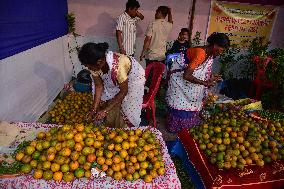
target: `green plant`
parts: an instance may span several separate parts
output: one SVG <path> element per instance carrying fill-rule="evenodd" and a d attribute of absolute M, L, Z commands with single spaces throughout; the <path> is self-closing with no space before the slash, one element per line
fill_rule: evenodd
<path fill-rule="evenodd" d="M 272 61 L 267 65 L 266 71 L 266 75 L 268 78 L 273 84 L 273 88 L 269 90 L 264 91 L 264 95 L 263 93 L 262 98 L 263 103 L 266 108 L 275 108 L 279 110 L 284 110 L 284 97 L 283 99 L 284 93 L 284 49 L 282 48 L 276 48 L 270 51 L 269 51 L 268 55 L 272 57 Z"/>
<path fill-rule="evenodd" d="M 238 61 L 237 60 L 237 54 L 239 54 L 241 50 L 240 48 L 236 46 L 232 46 L 231 48 L 225 50 L 221 56 L 219 58 L 220 70 L 220 74 L 221 74 L 223 79 L 228 80 L 226 79 L 230 79 L 234 76 L 233 75 L 232 71 L 229 71 L 231 67 L 235 65 Z"/>
<path fill-rule="evenodd" d="M 69 56 L 71 63 L 73 67 L 73 73 L 75 77 L 75 67 L 74 63 L 72 59 L 72 52 L 76 52 L 78 55 L 80 48 L 80 47 L 77 40 L 77 37 L 80 36 L 80 35 L 75 32 L 76 28 L 75 27 L 76 17 L 75 19 L 75 14 L 71 12 L 72 13 L 68 13 L 66 16 L 68 27 L 68 33 L 73 35 L 74 37 L 75 47 L 72 48 L 69 39 L 68 42 L 68 48 Z"/>
<path fill-rule="evenodd" d="M 196 32 L 194 36 L 191 41 L 191 46 L 196 46 L 200 45 L 201 39 L 200 35 L 201 37 L 201 32 L 197 31 Z"/>
<path fill-rule="evenodd" d="M 248 46 L 247 53 L 245 54 L 243 54 L 238 57 L 238 61 L 242 61 L 246 63 L 246 69 L 244 69 L 243 74 L 252 78 L 254 78 L 254 75 L 256 71 L 256 66 L 254 62 L 253 62 L 255 57 L 260 57 L 258 58 L 263 59 L 269 54 L 268 49 L 270 42 L 266 42 L 264 37 L 257 37 L 250 41 L 247 40 L 242 42 L 250 44 Z"/>
<path fill-rule="evenodd" d="M 68 31 L 68 33 L 70 33 L 74 34 L 75 32 L 75 14 L 73 13 L 68 13 L 66 17 L 67 17 Z"/>

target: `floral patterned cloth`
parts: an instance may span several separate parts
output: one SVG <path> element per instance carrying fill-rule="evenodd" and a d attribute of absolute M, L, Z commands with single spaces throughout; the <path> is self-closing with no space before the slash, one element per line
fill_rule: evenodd
<path fill-rule="evenodd" d="M 170 132 L 177 133 L 183 129 L 184 128 L 190 128 L 197 125 L 201 124 L 202 121 L 200 117 L 199 116 L 199 112 L 195 111 L 190 111 L 178 110 L 171 108 L 168 109 L 167 122 L 167 127 Z"/>
<path fill-rule="evenodd" d="M 99 189 L 97 188 L 116 189 L 136 188 L 143 189 L 153 189 L 151 188 L 160 189 L 180 189 L 181 185 L 176 173 L 176 170 L 174 164 L 171 159 L 164 141 L 163 141 L 161 132 L 151 127 L 140 127 L 140 129 L 144 130 L 148 128 L 157 136 L 157 139 L 160 143 L 161 147 L 162 155 L 165 165 L 165 175 L 159 176 L 150 183 L 146 183 L 140 179 L 136 181 L 130 182 L 125 180 L 117 181 L 110 177 L 102 178 L 95 178 L 85 179 L 87 178 L 76 179 L 72 182 L 56 181 L 50 180 L 51 181 L 41 180 L 43 179 L 38 180 L 34 179 L 31 174 L 29 175 L 22 176 L 11 178 L 0 179 L 0 189 L 17 188 L 17 189 L 24 188 L 29 188 L 27 189 L 35 188 L 39 189 L 70 188 L 79 188 L 83 189 L 88 188 L 92 188 Z M 44 129 L 48 129 L 57 125 L 55 125 L 36 123 L 20 123 L 22 122 L 16 124 L 22 128 L 31 128 L 36 127 Z M 19 143 L 19 141 L 14 143 Z"/>

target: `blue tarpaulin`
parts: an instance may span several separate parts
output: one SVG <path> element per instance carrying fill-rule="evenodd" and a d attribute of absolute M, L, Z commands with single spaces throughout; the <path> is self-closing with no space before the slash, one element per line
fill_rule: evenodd
<path fill-rule="evenodd" d="M 31 48 L 39 45 L 67 34 L 68 29 L 67 24 L 66 16 L 68 12 L 67 5 L 67 0 L 0 0 L 0 59 L 2 59 L 13 55 Z"/>

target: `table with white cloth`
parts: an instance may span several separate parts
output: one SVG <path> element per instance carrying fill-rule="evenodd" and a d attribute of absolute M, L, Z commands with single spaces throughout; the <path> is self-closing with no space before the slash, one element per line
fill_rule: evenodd
<path fill-rule="evenodd" d="M 37 180 L 32 177 L 32 174 L 25 175 L 12 178 L 4 178 L 0 179 L 0 189 L 11 188 L 35 188 L 39 189 L 52 188 L 106 188 L 110 189 L 137 188 L 141 188 L 145 189 L 152 188 L 163 189 L 161 188 L 170 189 L 177 189 L 181 188 L 181 184 L 177 175 L 175 166 L 168 152 L 168 150 L 162 136 L 161 132 L 154 128 L 150 127 L 139 127 L 143 130 L 148 128 L 152 132 L 156 135 L 159 142 L 161 146 L 162 157 L 165 164 L 165 174 L 154 179 L 152 183 L 146 183 L 141 179 L 132 182 L 124 180 L 117 181 L 110 177 L 98 178 L 84 178 L 76 179 L 72 182 L 58 181 L 51 180 L 47 181 L 42 179 Z M 0 147 L 1 153 L 4 151 L 12 151 L 20 143 L 27 138 L 31 138 L 35 137 L 37 132 L 45 130 L 56 126 L 58 125 L 35 123 L 24 123 L 20 122 L 15 124 L 21 129 L 22 137 L 17 138 L 9 148 L 7 149 Z M 31 134 L 35 136 L 24 136 L 29 130 L 35 130 Z"/>

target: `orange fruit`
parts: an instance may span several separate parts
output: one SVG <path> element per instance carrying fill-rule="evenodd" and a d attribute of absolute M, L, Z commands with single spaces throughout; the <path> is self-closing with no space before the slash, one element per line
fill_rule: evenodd
<path fill-rule="evenodd" d="M 120 172 L 114 172 L 113 177 L 115 180 L 121 180 L 122 178 L 122 173 Z"/>
<path fill-rule="evenodd" d="M 155 155 L 153 151 L 148 151 L 148 158 L 153 159 L 151 158 L 155 157 Z"/>
<path fill-rule="evenodd" d="M 113 163 L 117 163 L 116 164 L 121 162 L 121 160 L 120 156 L 116 155 L 117 156 L 114 156 L 112 160 L 113 160 Z"/>
<path fill-rule="evenodd" d="M 92 171 L 88 170 L 84 172 L 86 173 L 84 174 L 86 178 L 90 178 L 91 176 L 91 172 Z"/>
<path fill-rule="evenodd" d="M 53 177 L 53 172 L 51 170 L 47 170 L 43 172 L 43 178 L 46 180 L 51 180 Z"/>
<path fill-rule="evenodd" d="M 131 155 L 130 160 L 132 163 L 136 163 L 137 161 L 137 160 L 136 156 L 132 156 Z"/>
<path fill-rule="evenodd" d="M 25 155 L 23 152 L 18 152 L 16 155 L 16 159 L 17 161 L 21 161 L 22 159 Z"/>
<path fill-rule="evenodd" d="M 79 152 L 80 151 L 83 149 L 83 145 L 80 143 L 76 143 L 74 147 L 75 150 Z"/>
<path fill-rule="evenodd" d="M 83 124 L 76 124 L 75 127 L 77 131 L 82 132 L 84 129 L 85 128 Z"/>
<path fill-rule="evenodd" d="M 47 161 L 51 161 L 55 159 L 55 153 L 48 153 L 47 156 L 46 160 L 47 158 Z"/>
<path fill-rule="evenodd" d="M 145 175 L 143 179 L 146 183 L 149 183 L 153 181 L 151 180 L 153 180 L 151 175 Z"/>
<path fill-rule="evenodd" d="M 74 161 L 78 160 L 78 159 L 80 155 L 77 151 L 73 151 L 70 156 L 70 158 Z"/>
<path fill-rule="evenodd" d="M 125 178 L 126 178 L 127 181 L 132 181 L 133 179 L 133 178 L 132 174 L 128 174 L 130 173 L 126 174 Z"/>
<path fill-rule="evenodd" d="M 165 173 L 165 169 L 162 167 L 157 170 L 157 171 L 159 175 L 164 175 Z"/>
<path fill-rule="evenodd" d="M 105 172 L 108 170 L 108 165 L 104 164 L 103 164 L 101 169 L 104 173 Z"/>
<path fill-rule="evenodd" d="M 34 160 L 30 161 L 30 163 L 31 167 L 32 165 L 32 168 L 36 168 L 37 166 L 37 160 Z"/>
<path fill-rule="evenodd" d="M 21 172 L 25 174 L 27 174 L 31 172 L 32 168 L 33 167 L 29 164 L 25 164 L 21 166 Z"/>
<path fill-rule="evenodd" d="M 72 171 L 76 170 L 79 166 L 79 165 L 78 161 L 73 161 L 69 163 L 70 170 Z"/>
<path fill-rule="evenodd" d="M 43 162 L 43 170 L 46 170 L 50 169 L 51 165 L 51 162 L 47 161 Z"/>
<path fill-rule="evenodd" d="M 139 155 L 138 153 L 137 160 L 141 162 L 142 162 L 146 160 L 145 154 L 144 156 L 141 152 Z"/>
<path fill-rule="evenodd" d="M 125 141 L 123 141 L 122 144 L 122 148 L 126 150 L 128 150 L 130 147 L 129 142 Z"/>
<path fill-rule="evenodd" d="M 143 150 L 146 151 L 146 152 L 151 150 L 151 147 L 148 145 L 144 145 Z"/>
<path fill-rule="evenodd" d="M 60 165 L 56 163 L 52 163 L 50 168 L 52 172 L 56 172 L 60 170 Z"/>
<path fill-rule="evenodd" d="M 135 167 L 133 166 L 127 166 L 127 172 L 131 174 L 134 174 L 135 172 Z"/>
<path fill-rule="evenodd" d="M 143 169 L 147 169 L 149 165 L 149 163 L 145 161 L 140 163 L 140 167 Z"/>
<path fill-rule="evenodd" d="M 69 171 L 69 169 L 70 169 L 68 164 L 63 164 L 62 166 L 61 164 L 60 170 L 64 173 Z"/>
<path fill-rule="evenodd" d="M 44 139 L 45 137 L 45 133 L 44 132 L 40 132 L 37 134 L 37 138 L 40 139 Z"/>
<path fill-rule="evenodd" d="M 115 151 L 120 151 L 122 149 L 121 144 L 115 144 Z"/>
<path fill-rule="evenodd" d="M 108 168 L 107 173 L 108 176 L 112 177 L 114 173 L 114 171 L 110 168 Z"/>
<path fill-rule="evenodd" d="M 97 140 L 102 141 L 104 140 L 104 136 L 100 135 L 98 137 L 97 135 Z"/>
<path fill-rule="evenodd" d="M 121 164 L 113 164 L 111 168 L 112 168 L 113 171 L 120 171 L 121 170 L 120 165 Z"/>
<path fill-rule="evenodd" d="M 151 175 L 154 180 L 158 175 L 156 171 L 157 170 L 152 170 L 150 171 L 150 175 Z"/>
<path fill-rule="evenodd" d="M 115 145 L 113 143 L 109 145 L 108 144 L 108 148 L 107 146 L 108 150 L 113 150 Z"/>
<path fill-rule="evenodd" d="M 120 169 L 125 169 L 125 165 L 126 166 L 124 162 L 120 162 L 119 165 L 120 165 Z"/>
<path fill-rule="evenodd" d="M 57 181 L 61 181 L 63 177 L 63 173 L 61 172 L 55 172 L 53 175 L 53 180 Z"/>
<path fill-rule="evenodd" d="M 98 157 L 97 160 L 97 162 L 99 165 L 103 165 L 105 162 L 105 158 L 103 157 Z"/>
<path fill-rule="evenodd" d="M 62 151 L 62 156 L 70 156 L 71 154 L 71 150 L 68 148 L 64 148 Z"/>
<path fill-rule="evenodd" d="M 54 153 L 54 155 L 57 151 L 55 147 L 50 147 L 47 151 L 48 155 L 50 153 Z"/>
<path fill-rule="evenodd" d="M 146 170 L 144 169 L 140 169 L 139 172 L 140 177 L 142 177 L 147 174 Z"/>
<path fill-rule="evenodd" d="M 124 149 L 123 149 L 119 151 L 119 155 L 123 158 L 126 158 L 128 154 L 126 150 Z"/>
<path fill-rule="evenodd" d="M 112 159 L 109 158 L 105 160 L 105 164 L 108 165 L 112 165 Z"/>
<path fill-rule="evenodd" d="M 68 173 L 64 173 L 63 176 L 63 180 L 66 182 L 70 182 L 74 180 L 74 174 L 71 172 L 66 172 Z"/>
<path fill-rule="evenodd" d="M 61 143 L 57 143 L 55 146 L 56 151 L 60 151 L 62 148 L 62 144 Z"/>
<path fill-rule="evenodd" d="M 43 175 L 43 170 L 36 169 L 34 172 L 33 177 L 33 178 L 37 179 L 41 179 Z"/>
<path fill-rule="evenodd" d="M 113 152 L 112 152 L 108 150 L 106 150 L 105 153 L 105 157 L 110 159 L 111 158 L 113 157 Z"/>
<path fill-rule="evenodd" d="M 159 161 L 155 161 L 153 165 L 154 169 L 159 169 L 160 167 L 160 162 Z"/>
<path fill-rule="evenodd" d="M 96 157 L 94 153 L 90 154 L 87 156 L 87 161 L 91 163 L 95 161 L 96 159 Z"/>
<path fill-rule="evenodd" d="M 75 142 L 79 142 L 78 143 L 82 141 L 83 141 L 83 134 L 82 133 L 79 133 L 75 134 L 74 138 Z"/>
<path fill-rule="evenodd" d="M 102 144 L 100 141 L 96 140 L 95 140 L 93 144 L 94 148 L 99 148 L 103 145 Z"/>
<path fill-rule="evenodd" d="M 134 164 L 134 166 L 135 170 L 139 170 L 140 168 L 140 164 L 138 162 Z"/>
<path fill-rule="evenodd" d="M 83 167 L 85 170 L 90 170 L 91 168 L 91 163 L 90 162 L 86 162 Z"/>
<path fill-rule="evenodd" d="M 64 164 L 65 158 L 62 156 L 58 156 L 55 158 L 55 162 L 59 164 L 60 165 Z"/>
<path fill-rule="evenodd" d="M 85 165 L 86 160 L 86 156 L 80 155 L 82 156 L 79 156 L 78 160 L 79 164 L 83 165 L 84 163 Z"/>
<path fill-rule="evenodd" d="M 130 143 L 129 141 L 129 146 L 130 148 L 134 148 L 138 145 L 136 143 L 131 141 Z"/>
<path fill-rule="evenodd" d="M 84 169 L 80 168 L 76 169 L 75 173 L 74 173 L 77 178 L 79 178 L 83 177 L 85 173 Z"/>
<path fill-rule="evenodd" d="M 90 146 L 92 146 L 94 143 L 94 139 L 92 138 L 86 138 L 85 141 L 85 145 Z"/>
<path fill-rule="evenodd" d="M 121 172 L 123 178 L 125 178 L 126 174 L 127 176 L 127 171 L 124 169 L 123 169 L 119 172 Z"/>

